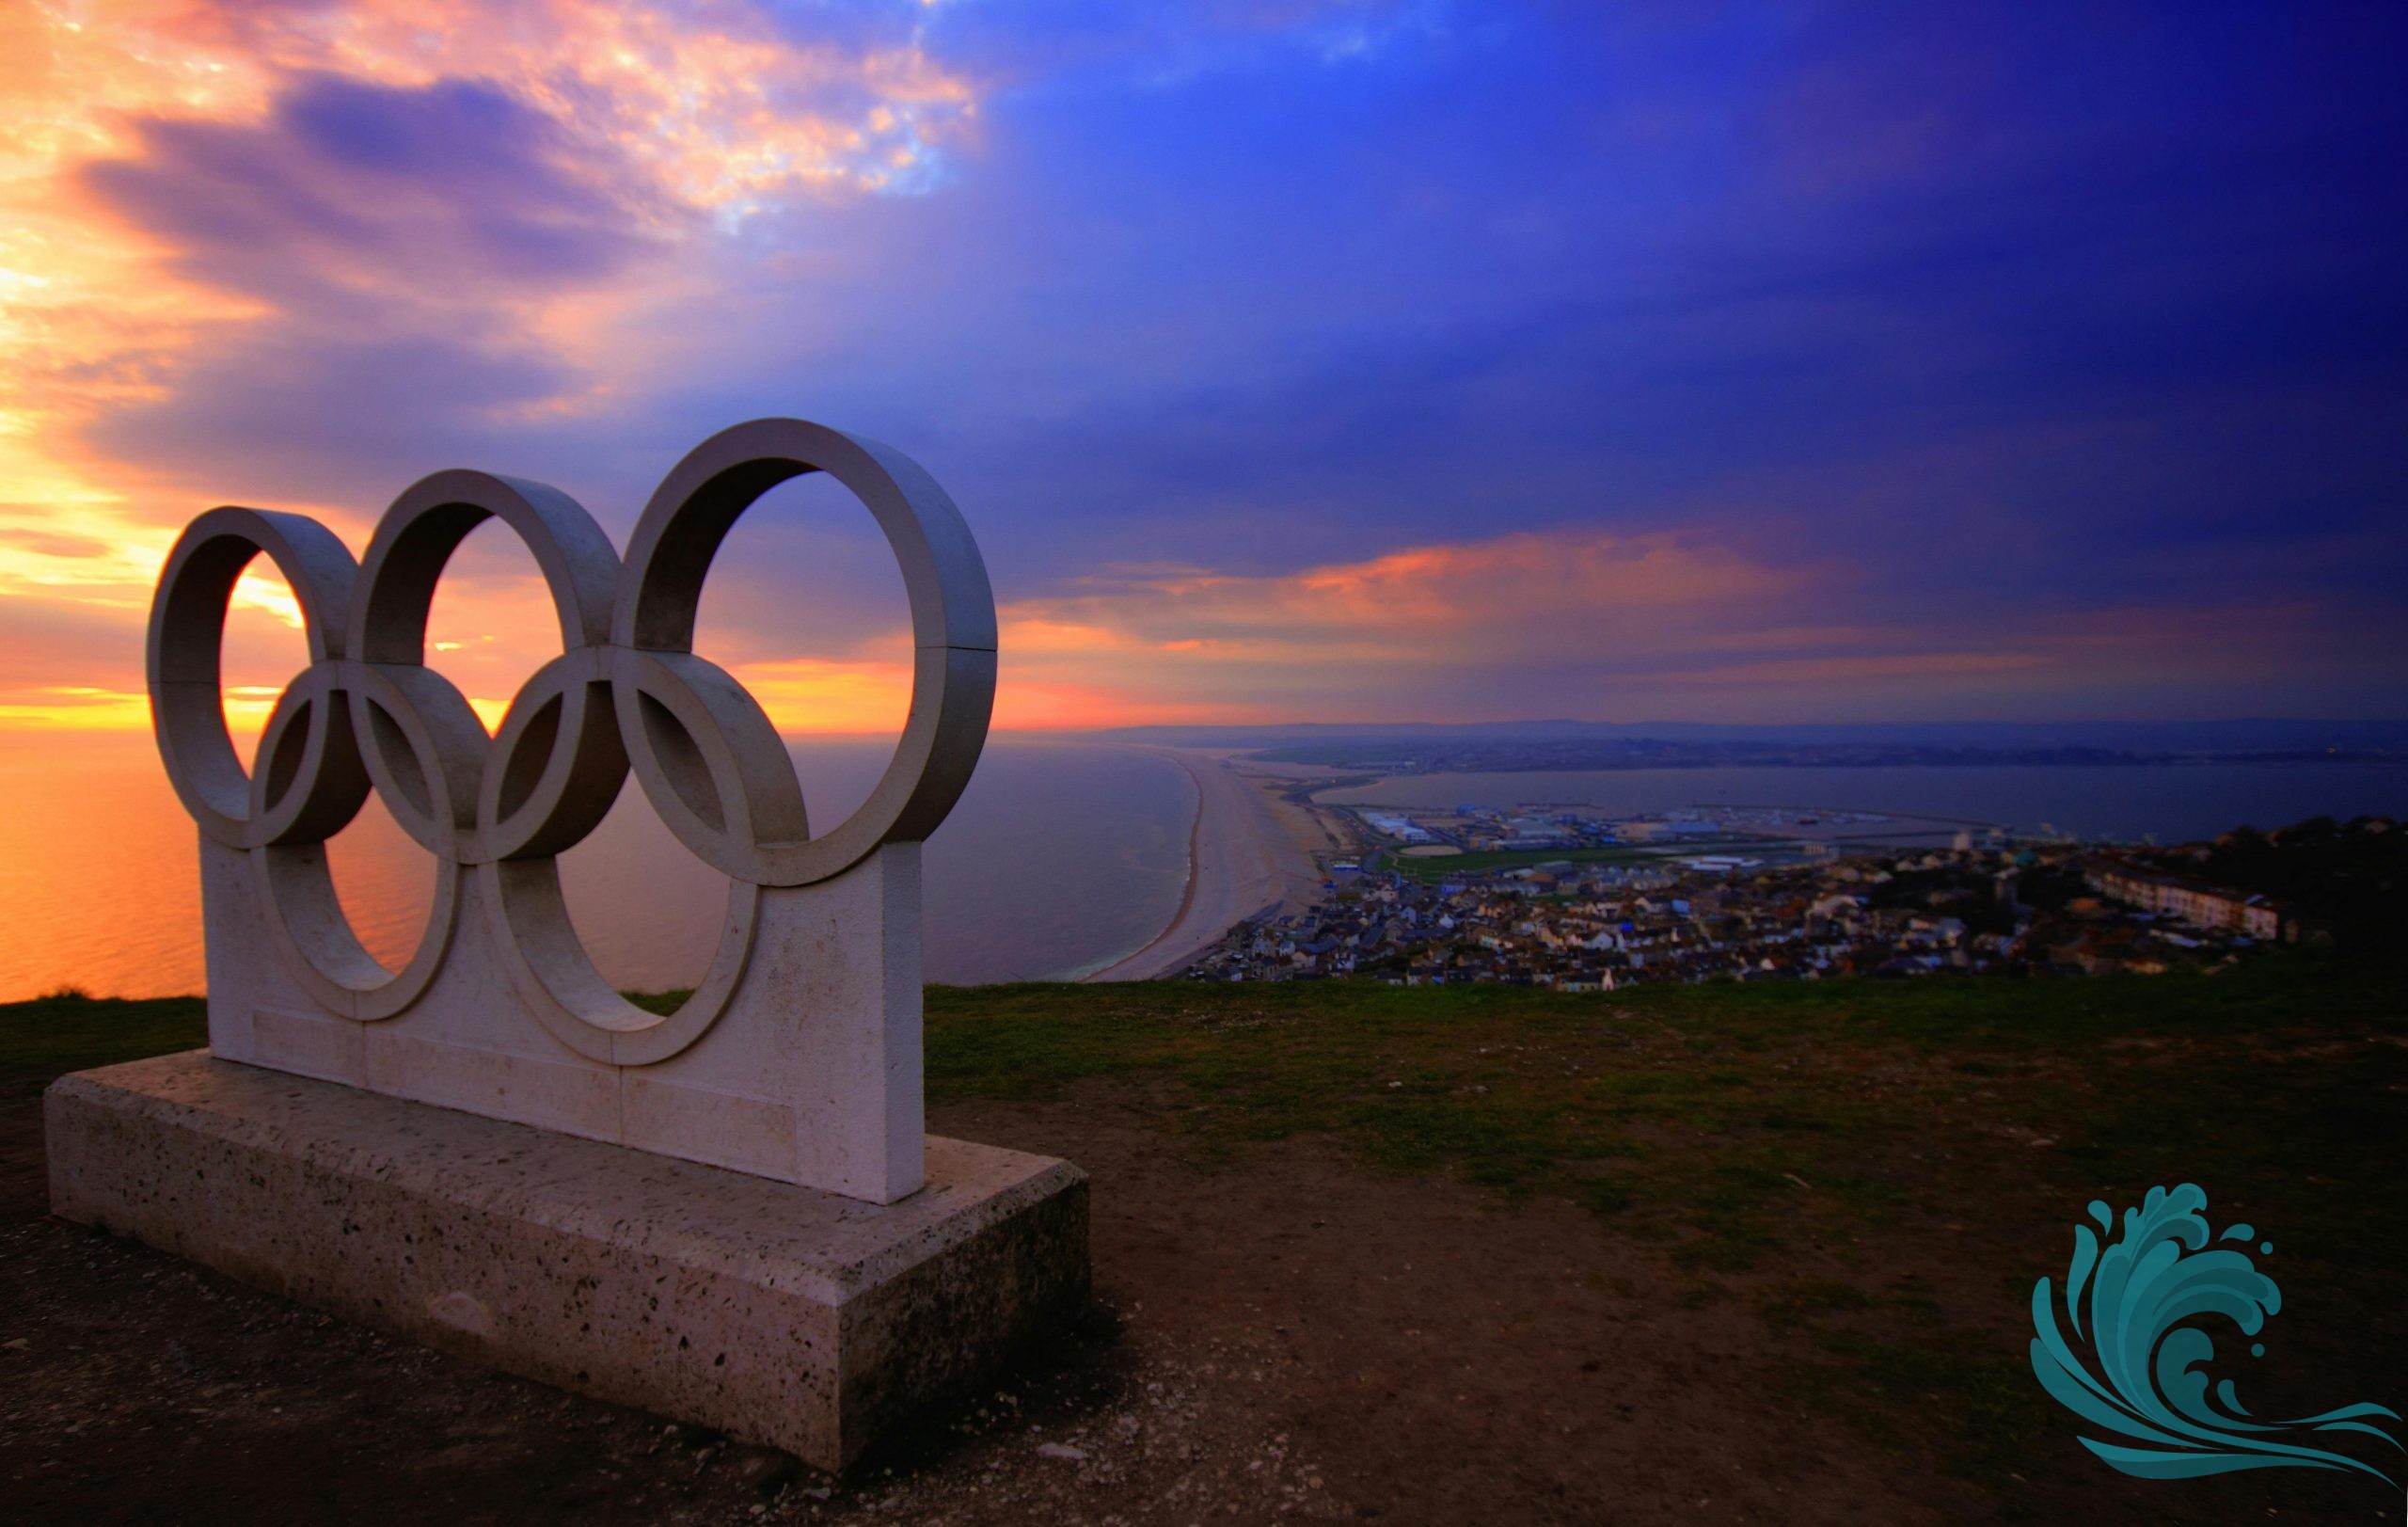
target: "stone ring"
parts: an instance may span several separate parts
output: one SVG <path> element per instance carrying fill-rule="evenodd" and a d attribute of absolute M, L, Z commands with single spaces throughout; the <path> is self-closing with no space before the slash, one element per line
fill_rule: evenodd
<path fill-rule="evenodd" d="M 301 515 L 227 507 L 198 517 L 171 550 L 151 612 L 149 676 L 161 755 L 179 796 L 208 836 L 253 855 L 268 921 L 294 976 L 332 1010 L 365 1022 L 395 1016 L 421 995 L 449 950 L 465 872 L 481 876 L 490 925 L 547 1028 L 580 1054 L 623 1065 L 660 1060 L 691 1043 L 723 1010 L 749 956 L 760 888 L 811 884 L 841 874 L 886 843 L 923 840 L 958 800 L 985 741 L 996 673 L 996 620 L 982 560 L 954 503 L 915 462 L 886 445 L 800 421 L 770 418 L 724 430 L 689 453 L 653 493 L 623 563 L 591 516 L 567 494 L 537 483 L 459 469 L 426 477 L 391 503 L 358 565 L 331 533 Z M 899 561 L 912 615 L 915 672 L 910 713 L 895 756 L 865 803 L 827 834 L 813 836 L 790 758 L 768 716 L 732 676 L 691 651 L 702 585 L 721 542 L 742 512 L 782 481 L 826 470 L 867 505 Z M 678 1010 L 663 1018 L 627 1003 L 600 976 L 573 931 L 561 893 L 555 858 L 599 825 L 631 769 L 661 819 L 686 846 L 731 879 L 730 912 L 707 977 Z M 537 561 L 557 611 L 563 649 L 526 681 L 490 739 L 459 690 L 424 664 L 424 633 L 436 582 L 462 539 L 488 517 L 507 522 Z M 341 913 L 323 844 L 354 818 L 372 789 L 438 865 L 436 899 L 414 959 L 396 974 L 371 958 Z M 228 737 L 218 688 L 224 617 L 241 570 L 261 552 L 276 563 L 299 602 L 312 663 L 278 696 L 246 777 Z"/>

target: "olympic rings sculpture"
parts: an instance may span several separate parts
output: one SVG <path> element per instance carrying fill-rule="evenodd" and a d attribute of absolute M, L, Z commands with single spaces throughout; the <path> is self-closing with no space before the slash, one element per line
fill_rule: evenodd
<path fill-rule="evenodd" d="M 610 1064 L 651 1064 L 689 1046 L 722 1011 L 745 967 L 763 889 L 806 885 L 840 875 L 885 844 L 923 840 L 949 813 L 977 763 L 991 712 L 998 640 L 991 591 L 974 541 L 952 500 L 915 462 L 889 446 L 803 421 L 767 418 L 721 431 L 684 457 L 651 495 L 624 558 L 577 501 L 543 484 L 460 469 L 429 475 L 393 501 L 357 564 L 335 534 L 304 515 L 234 507 L 207 510 L 188 526 L 167 557 L 150 613 L 147 672 L 159 747 L 172 785 L 207 838 L 250 855 L 266 916 L 291 974 L 330 1012 L 368 1023 L 397 1016 L 426 992 L 454 938 L 464 874 L 480 876 L 491 929 L 542 1022 L 575 1051 Z M 747 508 L 782 481 L 824 470 L 866 504 L 899 560 L 916 649 L 910 714 L 895 756 L 866 802 L 840 825 L 814 835 L 790 758 L 765 711 L 732 676 L 691 650 L 701 587 L 725 534 Z M 667 1017 L 642 1010 L 610 990 L 578 943 L 562 902 L 555 858 L 598 826 L 631 771 L 670 831 L 731 881 L 729 915 L 708 974 L 685 1004 Z M 490 739 L 460 691 L 423 663 L 426 625 L 437 580 L 460 541 L 488 517 L 505 522 L 532 552 L 558 612 L 562 650 L 526 680 Z M 440 864 L 428 925 L 408 965 L 389 972 L 362 947 L 336 899 L 323 848 L 373 793 Z M 236 579 L 261 553 L 282 573 L 299 604 L 311 662 L 279 695 L 246 772 L 226 729 L 219 690 L 223 627 Z"/>

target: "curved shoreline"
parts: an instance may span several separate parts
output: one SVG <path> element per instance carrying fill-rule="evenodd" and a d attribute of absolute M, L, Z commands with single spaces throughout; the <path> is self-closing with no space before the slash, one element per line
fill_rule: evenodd
<path fill-rule="evenodd" d="M 1272 805 L 1258 787 L 1221 758 L 1182 749 L 1152 747 L 1144 750 L 1168 758 L 1187 771 L 1197 790 L 1196 815 L 1191 830 L 1187 883 L 1178 909 L 1163 931 L 1139 949 L 1082 978 L 1088 981 L 1140 980 L 1172 975 L 1184 968 L 1239 921 L 1279 907 L 1301 905 L 1319 897 L 1322 877 L 1309 845 L 1274 817 Z"/>
<path fill-rule="evenodd" d="M 1182 888 L 1181 899 L 1162 932 L 1136 953 L 1140 956 L 1152 949 L 1191 918 L 1196 901 L 1199 877 L 1197 867 L 1201 858 L 1206 812 L 1206 791 L 1195 770 L 1183 760 L 1180 760 L 1181 766 L 1189 774 L 1197 793 L 1196 810 L 1191 828 L 1187 860 L 1187 872 Z"/>
<path fill-rule="evenodd" d="M 1121 973 L 1124 967 L 1147 959 L 1191 916 L 1196 895 L 1197 881 L 1196 867 L 1201 848 L 1206 797 L 1203 783 L 1182 760 L 1174 759 L 1188 774 L 1197 795 L 1191 825 L 1181 899 L 1163 929 L 1137 948 L 1087 970 L 1069 975 L 1066 978 L 1075 982 L 1149 978 L 1145 976 Z M 1156 753 L 1162 750 L 1137 747 L 1134 751 Z"/>

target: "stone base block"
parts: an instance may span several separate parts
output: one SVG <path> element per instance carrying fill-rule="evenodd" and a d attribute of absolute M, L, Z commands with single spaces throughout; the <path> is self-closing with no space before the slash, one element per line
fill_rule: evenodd
<path fill-rule="evenodd" d="M 68 1075 L 48 1090 L 45 1115 L 53 1208 L 59 1217 L 129 1235 L 293 1299 L 488 1365 L 784 1449 L 832 1471 L 914 1408 L 981 1381 L 1014 1344 L 1072 1312 L 1086 1297 L 1089 1267 L 1086 1177 L 1067 1162 L 934 1137 L 926 1139 L 927 1186 L 883 1206 L 723 1169 L 220 1060 L 197 1051 Z"/>

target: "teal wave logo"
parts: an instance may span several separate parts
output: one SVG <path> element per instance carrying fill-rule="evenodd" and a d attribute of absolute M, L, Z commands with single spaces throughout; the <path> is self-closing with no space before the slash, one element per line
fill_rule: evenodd
<path fill-rule="evenodd" d="M 2401 1420 L 2394 1410 L 2367 1402 L 2292 1421 L 2258 1422 L 2240 1404 L 2230 1377 L 2211 1382 L 2206 1368 L 2217 1356 L 2213 1336 L 2194 1320 L 2221 1316 L 2253 1338 L 2280 1308 L 2280 1291 L 2241 1248 L 2257 1234 L 2248 1224 L 2233 1224 L 2211 1242 L 2203 1189 L 2188 1184 L 2149 1189 L 2141 1207 L 2125 1209 L 2119 1236 L 2109 1205 L 2094 1201 L 2087 1210 L 2110 1242 L 2079 1224 L 2064 1288 L 2062 1327 L 2051 1279 L 2041 1278 L 2033 1292 L 2032 1364 L 2040 1382 L 2056 1400 L 2087 1423 L 2146 1446 L 2080 1438 L 2085 1448 L 2122 1473 L 2143 1478 L 2181 1479 L 2261 1468 L 2311 1468 L 2357 1471 L 2394 1485 L 2389 1474 L 2315 1442 L 2340 1432 L 2364 1433 L 2401 1449 L 2383 1422 Z"/>

